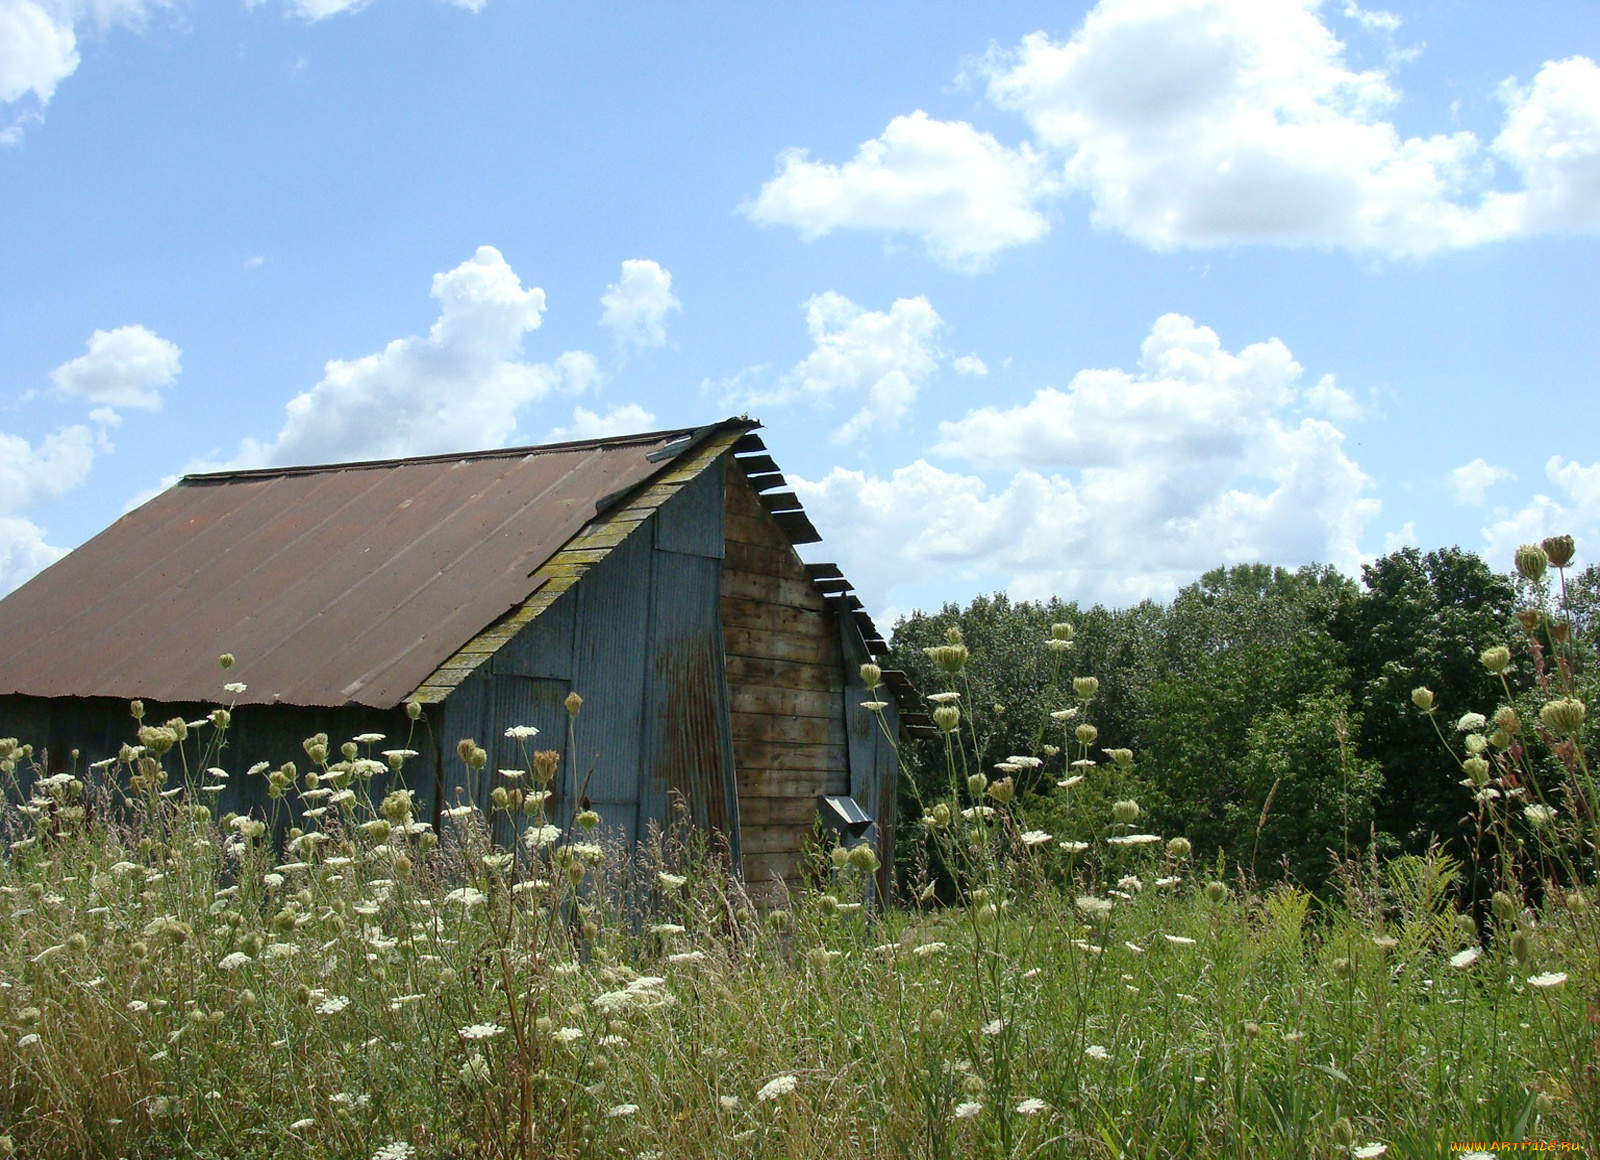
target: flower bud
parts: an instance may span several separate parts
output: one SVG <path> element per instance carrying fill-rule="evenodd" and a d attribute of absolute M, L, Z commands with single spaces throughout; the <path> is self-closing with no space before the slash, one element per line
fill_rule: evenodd
<path fill-rule="evenodd" d="M 1516 711 L 1509 706 L 1503 706 L 1496 711 L 1493 720 L 1498 731 L 1513 736 L 1521 731 L 1522 725 Z"/>
<path fill-rule="evenodd" d="M 1141 811 L 1137 802 L 1132 800 L 1121 800 L 1114 802 L 1112 809 L 1114 821 L 1125 825 L 1133 823 L 1140 815 Z"/>
<path fill-rule="evenodd" d="M 1525 965 L 1531 960 L 1533 952 L 1533 938 L 1526 932 L 1520 929 L 1513 932 L 1510 941 L 1510 946 L 1512 954 L 1519 964 Z"/>
<path fill-rule="evenodd" d="M 1009 776 L 993 783 L 987 787 L 988 794 L 992 799 L 1001 804 L 1008 804 L 1015 796 L 1015 786 L 1014 779 Z"/>
<path fill-rule="evenodd" d="M 582 705 L 583 699 L 577 692 L 573 691 L 568 694 L 564 701 L 564 706 L 570 718 L 575 718 L 578 714 Z"/>
<path fill-rule="evenodd" d="M 1339 1117 L 1330 1128 L 1330 1135 L 1336 1145 L 1342 1148 L 1350 1148 L 1355 1142 L 1355 1130 L 1350 1120 L 1346 1117 Z"/>
<path fill-rule="evenodd" d="M 1333 974 L 1339 979 L 1348 981 L 1355 976 L 1355 966 L 1349 958 L 1341 957 L 1332 961 L 1331 968 Z"/>
<path fill-rule="evenodd" d="M 880 863 L 875 850 L 869 843 L 862 843 L 850 849 L 848 861 L 851 867 L 863 873 L 874 873 L 879 867 Z"/>
<path fill-rule="evenodd" d="M 145 714 L 145 708 L 142 700 L 136 699 L 130 702 L 130 714 L 136 720 L 142 720 Z"/>
<path fill-rule="evenodd" d="M 1210 881 L 1205 888 L 1206 897 L 1215 904 L 1224 900 L 1228 895 L 1229 891 L 1226 885 L 1219 881 Z"/>
<path fill-rule="evenodd" d="M 1133 750 L 1125 748 L 1114 748 L 1105 751 L 1116 765 L 1123 768 L 1131 767 L 1134 759 Z"/>
<path fill-rule="evenodd" d="M 560 752 L 556 750 L 540 750 L 533 754 L 533 770 L 535 779 L 542 785 L 549 785 L 553 780 L 560 763 Z"/>
<path fill-rule="evenodd" d="M 1077 726 L 1075 730 L 1075 736 L 1080 743 L 1086 746 L 1091 744 L 1098 738 L 1098 729 L 1092 724 L 1084 723 Z"/>
<path fill-rule="evenodd" d="M 1574 914 L 1581 914 L 1586 910 L 1588 905 L 1586 897 L 1580 892 L 1574 890 L 1565 895 L 1564 904 L 1567 910 Z"/>
<path fill-rule="evenodd" d="M 1167 844 L 1166 849 L 1168 854 L 1172 859 L 1181 861 L 1190 858 L 1192 851 L 1192 843 L 1186 838 L 1181 836 L 1172 838 Z"/>
<path fill-rule="evenodd" d="M 960 717 L 960 710 L 954 705 L 940 705 L 932 711 L 932 718 L 935 724 L 942 733 L 952 733 L 957 727 Z"/>
<path fill-rule="evenodd" d="M 1062 622 L 1051 625 L 1051 639 L 1069 642 L 1073 640 L 1074 632 L 1074 627 L 1071 623 Z"/>
<path fill-rule="evenodd" d="M 1490 769 L 1489 762 L 1481 757 L 1474 756 L 1466 760 L 1463 764 L 1463 768 L 1472 784 L 1478 788 L 1482 788 L 1489 781 Z"/>
<path fill-rule="evenodd" d="M 1476 923 L 1470 914 L 1463 913 L 1456 915 L 1455 922 L 1459 935 L 1469 943 L 1476 942 L 1478 935 Z"/>
<path fill-rule="evenodd" d="M 951 812 L 949 806 L 945 803 L 941 802 L 936 804 L 931 812 L 931 816 L 935 824 L 942 827 L 949 824 L 951 817 Z"/>
<path fill-rule="evenodd" d="M 1491 910 L 1495 917 L 1503 921 L 1512 921 L 1517 911 L 1517 904 L 1510 894 L 1504 891 L 1495 891 L 1491 898 Z"/>
<path fill-rule="evenodd" d="M 924 653 L 939 669 L 951 674 L 959 673 L 964 667 L 970 655 L 965 644 L 954 643 L 924 648 Z"/>
<path fill-rule="evenodd" d="M 1575 553 L 1575 540 L 1570 534 L 1561 534 L 1544 539 L 1541 545 L 1550 565 L 1560 569 L 1570 565 Z"/>
<path fill-rule="evenodd" d="M 1099 684 L 1098 679 L 1092 676 L 1074 677 L 1072 683 L 1075 695 L 1083 702 L 1091 701 L 1098 692 Z"/>
<path fill-rule="evenodd" d="M 586 830 L 592 830 L 600 824 L 602 817 L 593 809 L 580 811 L 574 819 L 577 825 Z"/>
<path fill-rule="evenodd" d="M 1415 707 L 1424 712 L 1432 712 L 1434 707 L 1434 696 L 1431 690 L 1424 686 L 1418 686 L 1412 690 L 1411 699 Z"/>
<path fill-rule="evenodd" d="M 1535 1098 L 1535 1107 L 1539 1114 L 1548 1116 L 1555 1108 L 1556 1104 L 1554 1099 L 1547 1092 L 1540 1091 Z M 1570 540 L 1570 537 L 1562 537 Z"/>
<path fill-rule="evenodd" d="M 979 772 L 968 776 L 967 783 L 969 792 L 974 799 L 980 798 L 988 787 L 988 778 Z"/>
<path fill-rule="evenodd" d="M 1537 583 L 1545 577 L 1548 562 L 1548 558 L 1543 548 L 1538 545 L 1524 544 L 1517 548 L 1514 557 L 1516 569 L 1523 578 L 1532 583 Z"/>
<path fill-rule="evenodd" d="M 490 799 L 492 807 L 498 809 L 506 809 L 510 800 L 509 794 L 505 787 L 496 786 L 491 792 Z"/>
<path fill-rule="evenodd" d="M 1498 675 L 1504 673 L 1510 664 L 1511 656 L 1509 649 L 1501 644 L 1484 650 L 1480 655 L 1480 661 L 1490 673 Z"/>
<path fill-rule="evenodd" d="M 861 665 L 859 671 L 862 682 L 869 690 L 874 689 L 882 682 L 882 670 L 877 664 L 869 662 Z"/>
<path fill-rule="evenodd" d="M 768 913 L 766 920 L 767 924 L 775 931 L 782 931 L 788 928 L 789 920 L 789 914 L 782 910 L 775 910 Z"/>
<path fill-rule="evenodd" d="M 840 845 L 832 848 L 830 852 L 830 859 L 835 868 L 841 869 L 847 864 L 850 852 L 847 847 Z"/>
<path fill-rule="evenodd" d="M 405 709 L 407 717 L 412 721 L 420 719 L 422 712 L 422 705 L 414 700 L 405 702 Z"/>
<path fill-rule="evenodd" d="M 1586 710 L 1584 703 L 1574 698 L 1566 697 L 1547 702 L 1540 710 L 1540 719 L 1551 731 L 1563 736 L 1572 736 L 1579 733 L 1585 720 Z"/>

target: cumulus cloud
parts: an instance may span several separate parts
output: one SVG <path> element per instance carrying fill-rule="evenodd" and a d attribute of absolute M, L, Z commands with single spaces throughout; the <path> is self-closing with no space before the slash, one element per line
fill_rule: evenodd
<path fill-rule="evenodd" d="M 830 436 L 836 442 L 855 440 L 878 430 L 894 430 L 940 361 L 937 336 L 943 322 L 926 298 L 898 299 L 887 312 L 868 311 L 837 292 L 830 291 L 814 296 L 805 303 L 807 326 L 814 345 L 811 353 L 770 387 L 755 385 L 744 387 L 729 398 L 751 406 L 796 403 L 832 406 L 842 399 L 859 409 Z"/>
<path fill-rule="evenodd" d="M 957 268 L 976 269 L 1003 248 L 1035 240 L 1048 232 L 1049 223 L 1037 206 L 1054 188 L 1042 160 L 1030 147 L 1009 148 L 967 123 L 938 121 L 920 111 L 893 119 L 880 136 L 861 144 L 854 158 L 839 166 L 811 160 L 804 150 L 791 150 L 780 156 L 778 172 L 743 210 L 758 223 L 790 225 L 810 240 L 844 227 L 908 233 L 920 237 L 933 257 Z"/>
<path fill-rule="evenodd" d="M 1489 464 L 1485 459 L 1480 457 L 1452 470 L 1450 479 L 1453 498 L 1458 505 L 1480 506 L 1485 503 L 1487 490 L 1497 482 L 1516 479 L 1515 473 L 1504 467 Z"/>
<path fill-rule="evenodd" d="M 622 263 L 621 278 L 611 285 L 601 299 L 604 310 L 600 322 L 612 330 L 619 348 L 665 345 L 666 339 L 666 320 L 669 313 L 681 310 L 681 304 L 671 292 L 671 273 L 652 260 L 627 260 Z"/>
<path fill-rule="evenodd" d="M 498 250 L 484 245 L 466 262 L 433 278 L 432 293 L 441 310 L 427 335 L 393 340 L 383 350 L 357 359 L 328 361 L 321 381 L 286 404 L 286 423 L 272 442 L 245 441 L 230 468 L 411 456 L 505 445 L 516 429 L 521 409 L 556 392 L 580 393 L 595 385 L 600 375 L 594 356 L 573 350 L 544 365 L 524 361 L 523 336 L 540 326 L 546 300 L 541 288 L 526 288 Z"/>
<path fill-rule="evenodd" d="M 977 354 L 968 354 L 954 359 L 951 363 L 951 369 L 960 376 L 988 376 L 989 370 L 984 361 Z"/>
<path fill-rule="evenodd" d="M 153 9 L 166 6 L 166 0 L 0 0 L 0 105 L 24 106 L 12 109 L 9 121 L 0 116 L 0 145 L 20 142 L 23 122 L 37 120 L 61 82 L 73 74 L 80 63 L 79 36 L 86 29 L 102 33 L 117 25 L 140 27 Z"/>
<path fill-rule="evenodd" d="M 1545 475 L 1552 488 L 1551 494 L 1538 493 L 1518 511 L 1503 514 L 1483 530 L 1487 558 L 1497 567 L 1510 568 L 1516 546 L 1525 543 L 1535 543 L 1553 534 L 1573 534 L 1582 546 L 1600 541 L 1600 460 L 1586 467 L 1556 454 L 1546 462 Z M 1580 563 L 1593 561 L 1592 555 Z"/>
<path fill-rule="evenodd" d="M 1504 126 L 1489 146 L 1467 131 L 1406 137 L 1391 118 L 1402 97 L 1389 74 L 1408 54 L 1392 51 L 1386 68 L 1357 69 L 1322 16 L 1321 0 L 1101 0 L 1065 41 L 1037 31 L 1010 51 L 991 50 L 981 67 L 990 104 L 1020 115 L 1034 139 L 1014 149 L 964 123 L 942 123 L 919 113 L 896 119 L 850 161 L 835 167 L 792 151 L 746 212 L 759 221 L 788 223 L 809 238 L 845 227 L 917 234 L 937 258 L 970 270 L 1004 247 L 1039 239 L 1049 227 L 1038 206 L 1064 191 L 1086 194 L 1094 223 L 1157 250 L 1249 244 L 1338 247 L 1388 257 L 1417 257 L 1496 240 L 1550 232 L 1600 229 L 1600 67 L 1581 55 L 1544 64 L 1529 85 L 1503 84 Z M 1400 21 L 1393 14 L 1346 4 L 1344 12 L 1365 34 L 1391 38 Z"/>
<path fill-rule="evenodd" d="M 24 515 L 34 507 L 53 501 L 82 484 L 89 474 L 96 452 L 96 440 L 90 429 L 80 424 L 61 428 L 35 445 L 21 436 L 0 432 L 0 594 L 8 592 L 65 554 L 66 550 L 47 543 L 45 530 Z"/>
<path fill-rule="evenodd" d="M 162 405 L 161 389 L 170 385 L 181 371 L 180 350 L 175 344 L 158 336 L 140 324 L 108 330 L 95 330 L 88 341 L 87 353 L 57 367 L 50 376 L 58 392 L 109 406 L 156 410 Z"/>
<path fill-rule="evenodd" d="M 657 417 L 639 405 L 631 403 L 613 406 L 603 415 L 580 406 L 574 408 L 572 421 L 569 425 L 552 429 L 547 441 L 558 442 L 597 439 L 649 431 L 657 429 Z"/>
<path fill-rule="evenodd" d="M 1044 389 L 1017 406 L 980 408 L 942 426 L 933 456 L 969 462 L 978 472 L 951 470 L 920 459 L 885 476 L 837 468 L 819 481 L 791 481 L 859 585 L 892 602 L 901 579 L 939 569 L 966 577 L 993 577 L 1019 597 L 1064 596 L 1121 602 L 1168 593 L 1200 571 L 1224 562 L 1262 560 L 1289 565 L 1322 560 L 1352 569 L 1360 560 L 1358 539 L 1378 510 L 1366 474 L 1345 454 L 1343 432 L 1326 420 L 1295 416 L 1304 394 L 1301 367 L 1276 338 L 1229 353 L 1214 332 L 1178 314 L 1159 318 L 1143 345 L 1137 370 L 1092 369 L 1079 372 L 1065 389 Z"/>

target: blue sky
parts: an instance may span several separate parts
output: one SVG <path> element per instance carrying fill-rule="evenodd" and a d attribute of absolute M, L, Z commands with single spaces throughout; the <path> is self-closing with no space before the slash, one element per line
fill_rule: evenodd
<path fill-rule="evenodd" d="M 809 558 L 838 560 L 879 619 L 988 591 L 1120 603 L 1164 595 L 1216 564 L 1329 562 L 1348 570 L 1402 543 L 1469 546 L 1504 568 L 1516 543 L 1559 530 L 1599 538 L 1600 7 L 1584 0 L 1523 5 L 1440 0 L 1366 9 L 1338 0 L 1101 0 L 1100 4 L 539 4 L 518 0 L 263 0 L 255 4 L 138 0 L 0 0 L 0 591 L 9 590 L 185 471 L 466 450 L 754 416 L 824 536 Z"/>

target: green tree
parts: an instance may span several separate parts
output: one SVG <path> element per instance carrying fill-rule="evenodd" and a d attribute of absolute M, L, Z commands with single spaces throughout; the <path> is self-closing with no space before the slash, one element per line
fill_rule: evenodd
<path fill-rule="evenodd" d="M 1376 826 L 1408 853 L 1422 853 L 1436 837 L 1461 854 L 1461 821 L 1467 809 L 1459 768 L 1441 746 L 1432 723 L 1411 704 L 1411 689 L 1426 685 L 1437 695 L 1441 724 L 1468 710 L 1490 712 L 1505 699 L 1498 680 L 1485 670 L 1477 658 L 1487 646 L 1511 643 L 1522 634 L 1513 621 L 1514 591 L 1509 579 L 1493 572 L 1477 555 L 1454 547 L 1425 553 L 1409 546 L 1363 567 L 1364 591 L 1350 594 L 1331 621 L 1332 634 L 1345 649 L 1352 706 L 1364 721 L 1357 747 L 1359 755 L 1380 764 L 1384 784 L 1375 809 Z"/>

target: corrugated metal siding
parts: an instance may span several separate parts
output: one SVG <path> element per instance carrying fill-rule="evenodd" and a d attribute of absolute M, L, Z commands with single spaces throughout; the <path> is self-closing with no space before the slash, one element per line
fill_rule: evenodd
<path fill-rule="evenodd" d="M 695 823 L 712 829 L 727 838 L 731 856 L 737 861 L 740 849 L 740 828 L 720 612 L 720 578 L 723 547 L 723 463 L 721 459 L 689 484 L 656 514 L 651 625 L 650 719 L 646 742 L 648 758 L 640 802 L 641 833 L 647 820 L 670 821 L 674 795 L 681 797 Z"/>
<path fill-rule="evenodd" d="M 572 688 L 585 698 L 577 723 L 577 796 L 587 796 L 608 826 L 625 828 L 630 839 L 636 836 L 640 773 L 642 766 L 651 604 L 652 556 L 651 538 L 647 531 L 627 537 L 589 571 L 576 591 L 578 600 Z"/>
<path fill-rule="evenodd" d="M 95 695 L 200 702 L 221 694 L 216 655 L 232 651 L 240 663 L 229 676 L 249 684 L 244 703 L 396 706 L 459 647 L 531 594 L 533 572 L 595 517 L 596 497 L 635 487 L 672 464 L 647 455 L 691 432 L 677 431 L 571 445 L 365 464 L 187 477 L 0 601 L 0 636 L 9 646 L 0 691 L 45 696 Z"/>

